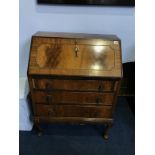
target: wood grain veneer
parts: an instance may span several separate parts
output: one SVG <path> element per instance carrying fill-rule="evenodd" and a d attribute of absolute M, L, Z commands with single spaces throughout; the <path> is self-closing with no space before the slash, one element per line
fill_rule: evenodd
<path fill-rule="evenodd" d="M 121 48 L 121 44 L 120 40 L 117 36 L 113 35 L 86 34 L 76 33 L 62 33 L 42 32 L 38 32 L 32 36 L 28 69 L 28 77 L 34 117 L 33 118 L 34 122 L 40 133 L 41 129 L 38 123 L 45 122 L 71 122 L 94 123 L 105 123 L 107 127 L 104 133 L 104 138 L 108 139 L 108 131 L 112 124 L 113 120 L 113 114 L 120 86 L 121 79 L 123 75 L 122 71 Z"/>

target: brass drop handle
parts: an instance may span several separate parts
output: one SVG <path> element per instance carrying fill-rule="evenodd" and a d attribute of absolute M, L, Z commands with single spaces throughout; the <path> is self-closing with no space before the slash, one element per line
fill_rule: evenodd
<path fill-rule="evenodd" d="M 96 102 L 98 105 L 101 101 L 101 98 L 100 97 L 96 97 Z"/>
<path fill-rule="evenodd" d="M 48 116 L 54 116 L 55 114 L 54 110 L 53 109 L 49 109 L 48 114 Z"/>
<path fill-rule="evenodd" d="M 49 104 L 53 103 L 52 102 L 52 96 L 51 95 L 47 95 L 46 98 L 46 102 Z"/>
<path fill-rule="evenodd" d="M 51 86 L 49 82 L 46 82 L 45 86 L 47 90 L 48 88 L 48 90 L 51 89 Z"/>
<path fill-rule="evenodd" d="M 99 116 L 99 112 L 95 112 L 94 115 L 94 117 L 98 117 Z"/>
<path fill-rule="evenodd" d="M 34 79 L 34 86 L 37 90 L 39 88 L 38 79 Z"/>
<path fill-rule="evenodd" d="M 103 85 L 101 83 L 98 88 L 99 91 L 103 91 Z"/>

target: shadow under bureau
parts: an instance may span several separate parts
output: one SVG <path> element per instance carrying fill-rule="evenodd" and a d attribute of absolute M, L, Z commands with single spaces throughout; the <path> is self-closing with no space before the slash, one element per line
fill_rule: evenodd
<path fill-rule="evenodd" d="M 89 123 L 103 123 L 107 126 L 104 132 L 104 138 L 108 139 L 108 129 L 112 126 L 114 109 L 119 91 L 122 74 L 121 47 L 120 40 L 117 36 L 113 35 L 86 34 L 76 33 L 62 33 L 42 32 L 38 32 L 32 36 L 28 69 L 28 78 L 32 103 L 34 125 L 38 128 L 39 134 L 41 134 L 41 129 L 39 125 L 42 122 L 66 122 Z"/>

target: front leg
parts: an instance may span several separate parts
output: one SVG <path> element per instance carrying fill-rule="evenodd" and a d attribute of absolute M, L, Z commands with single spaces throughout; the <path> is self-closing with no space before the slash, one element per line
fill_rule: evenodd
<path fill-rule="evenodd" d="M 36 123 L 34 124 L 37 130 L 38 137 L 39 135 L 40 137 L 43 133 L 43 131 L 40 126 L 39 123 Z"/>
<path fill-rule="evenodd" d="M 107 140 L 109 137 L 109 130 L 112 126 L 112 122 L 110 123 L 106 123 L 106 126 L 103 137 L 105 137 L 103 138 Z"/>
<path fill-rule="evenodd" d="M 43 132 L 43 131 L 39 124 L 39 119 L 35 118 L 34 121 L 34 125 L 37 131 L 38 136 L 41 136 Z"/>

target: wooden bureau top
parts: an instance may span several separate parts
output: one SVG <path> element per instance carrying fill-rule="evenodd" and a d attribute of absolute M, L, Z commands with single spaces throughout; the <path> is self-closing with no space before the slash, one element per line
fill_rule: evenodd
<path fill-rule="evenodd" d="M 73 76 L 96 77 L 103 77 L 122 78 L 122 70 L 121 49 L 121 45 L 120 40 L 117 36 L 113 35 L 88 34 L 75 33 L 64 33 L 38 32 L 32 36 L 30 54 L 28 70 L 28 75 L 48 75 Z"/>
<path fill-rule="evenodd" d="M 79 33 L 75 33 L 59 32 L 44 32 L 38 31 L 40 32 L 36 32 L 33 36 L 40 37 L 49 37 L 64 38 L 74 38 L 89 39 L 101 39 L 114 41 L 116 40 L 120 41 L 120 39 L 115 35 L 111 35 L 107 34 L 109 35 L 101 34 L 93 34 Z"/>

